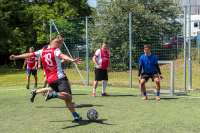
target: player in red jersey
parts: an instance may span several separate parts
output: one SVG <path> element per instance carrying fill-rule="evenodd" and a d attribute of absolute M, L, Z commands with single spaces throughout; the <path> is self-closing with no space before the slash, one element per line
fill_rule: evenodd
<path fill-rule="evenodd" d="M 103 96 L 107 96 L 108 94 L 106 93 L 106 89 L 108 78 L 108 74 L 107 70 L 110 64 L 110 52 L 107 42 L 103 42 L 101 48 L 96 50 L 96 51 L 93 57 L 93 61 L 95 65 L 95 80 L 93 84 L 93 89 L 92 96 L 96 97 L 96 89 L 98 85 L 98 81 L 102 81 L 102 91 L 101 95 Z"/>
<path fill-rule="evenodd" d="M 27 78 L 26 76 L 27 82 L 26 88 L 29 89 L 30 82 L 30 78 L 31 74 L 33 75 L 35 80 L 35 84 L 34 87 L 37 88 L 37 70 L 38 60 L 36 56 L 32 56 L 30 57 L 25 59 L 23 67 L 24 69 L 26 66 L 26 70 Z M 34 48 L 32 47 L 29 48 L 29 53 L 32 53 L 34 50 Z"/>
<path fill-rule="evenodd" d="M 81 118 L 77 112 L 75 110 L 74 105 L 72 101 L 71 88 L 68 80 L 61 66 L 61 60 L 70 61 L 79 64 L 81 63 L 80 59 L 73 59 L 66 55 L 61 53 L 60 48 L 62 46 L 64 39 L 62 36 L 58 35 L 55 39 L 53 39 L 47 47 L 32 53 L 27 53 L 20 55 L 11 55 L 10 58 L 12 60 L 25 58 L 33 56 L 41 57 L 42 64 L 45 72 L 47 81 L 49 85 L 53 91 L 50 91 L 50 88 L 47 94 L 46 99 L 47 100 L 54 98 L 58 98 L 64 100 L 66 105 L 72 114 L 74 118 L 74 121 L 78 121 L 82 119 Z M 47 91 L 49 89 L 39 89 L 41 90 L 36 90 L 32 92 L 32 99 L 33 97 L 33 100 L 37 93 L 39 93 Z"/>

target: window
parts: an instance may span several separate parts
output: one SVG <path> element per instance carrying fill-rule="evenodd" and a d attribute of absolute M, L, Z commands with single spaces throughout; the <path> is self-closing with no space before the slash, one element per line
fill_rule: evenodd
<path fill-rule="evenodd" d="M 194 27 L 197 28 L 198 27 L 198 23 L 196 22 L 194 22 Z"/>

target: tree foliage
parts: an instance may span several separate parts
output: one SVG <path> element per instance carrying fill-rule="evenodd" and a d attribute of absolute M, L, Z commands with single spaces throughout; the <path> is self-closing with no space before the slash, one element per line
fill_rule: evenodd
<path fill-rule="evenodd" d="M 23 0 L 0 0 L 0 44 L 1 48 L 0 50 L 0 54 L 6 57 L 11 53 L 21 53 L 26 51 L 27 47 L 34 46 L 38 48 L 44 44 L 48 43 L 49 39 L 49 20 L 53 19 L 59 22 L 62 22 L 70 28 L 76 29 L 75 25 L 72 27 L 70 22 L 65 22 L 65 20 L 71 17 L 89 16 L 91 14 L 91 10 L 86 1 L 87 0 Z M 4 64 L 6 60 L 1 60 L 0 64 Z"/>
<path fill-rule="evenodd" d="M 91 35 L 94 44 L 98 44 L 98 42 L 105 39 L 109 42 L 111 48 L 112 56 L 111 55 L 113 67 L 117 69 L 120 68 L 124 69 L 128 68 L 128 58 L 129 52 L 128 54 L 129 47 L 128 42 L 129 44 L 129 29 L 128 16 L 129 12 L 132 12 L 132 23 L 133 43 L 133 47 L 132 52 L 133 50 L 134 61 L 136 61 L 138 57 L 141 52 L 142 48 L 145 43 L 151 44 L 153 48 L 162 49 L 162 38 L 167 35 L 173 36 L 180 32 L 181 26 L 176 20 L 180 10 L 176 4 L 177 3 L 173 3 L 173 0 L 141 0 L 136 2 L 135 0 L 115 0 L 106 4 L 106 6 L 102 6 L 97 7 L 97 12 L 95 16 L 95 22 L 93 26 L 93 31 Z M 105 5 L 105 0 L 98 0 L 99 3 L 103 3 Z M 123 66 L 117 66 L 118 63 L 123 64 Z M 163 51 L 155 51 L 159 53 Z"/>

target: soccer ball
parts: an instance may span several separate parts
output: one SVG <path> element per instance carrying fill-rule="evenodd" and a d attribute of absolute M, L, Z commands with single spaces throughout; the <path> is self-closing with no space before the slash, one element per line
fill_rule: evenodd
<path fill-rule="evenodd" d="M 98 112 L 94 109 L 91 109 L 87 111 L 87 118 L 92 121 L 93 121 L 97 120 L 98 116 Z"/>

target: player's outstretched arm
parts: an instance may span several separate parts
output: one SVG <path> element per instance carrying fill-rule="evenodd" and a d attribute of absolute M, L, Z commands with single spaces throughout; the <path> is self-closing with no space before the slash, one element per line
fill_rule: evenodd
<path fill-rule="evenodd" d="M 10 56 L 10 60 L 24 59 L 30 57 L 34 55 L 33 53 L 23 53 L 25 54 L 17 55 L 12 55 Z"/>
<path fill-rule="evenodd" d="M 70 61 L 73 62 L 77 64 L 81 64 L 81 59 L 78 58 L 74 59 L 64 54 L 60 54 L 60 58 L 66 61 Z"/>

